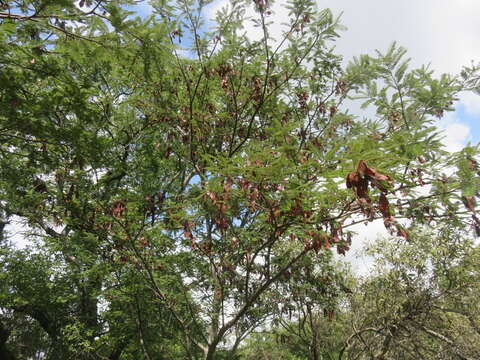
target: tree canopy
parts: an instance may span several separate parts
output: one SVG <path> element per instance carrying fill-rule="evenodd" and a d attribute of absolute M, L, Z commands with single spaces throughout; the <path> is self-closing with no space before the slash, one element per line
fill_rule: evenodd
<path fill-rule="evenodd" d="M 477 263 L 478 251 L 470 237 L 480 232 L 475 200 L 479 190 L 478 146 L 470 144 L 457 154 L 443 149 L 437 120 L 453 108 L 459 92 L 479 89 L 479 69 L 474 66 L 464 68 L 459 75 L 436 75 L 427 67 L 410 69 L 405 49 L 395 44 L 377 55 L 358 55 L 346 67 L 333 48 L 340 26 L 338 19 L 309 0 L 288 0 L 289 21 L 277 32 L 269 1 L 233 0 L 209 20 L 206 0 L 151 1 L 152 13 L 144 17 L 135 12 L 137 1 L 0 0 L 0 359 L 226 359 L 258 357 L 265 349 L 267 358 L 303 359 L 344 358 L 432 358 L 438 353 L 469 359 L 478 356 Z M 380 219 L 391 236 L 374 251 L 387 264 L 365 281 L 356 280 L 339 262 L 356 238 L 351 226 Z M 31 245 L 19 250 L 9 239 L 14 229 L 20 229 Z M 361 118 L 348 110 L 358 100 L 372 114 Z M 245 35 L 247 25 L 258 29 L 258 39 Z M 407 341 L 416 346 L 414 356 L 401 349 Z M 293 352 L 274 355 L 283 348 Z"/>

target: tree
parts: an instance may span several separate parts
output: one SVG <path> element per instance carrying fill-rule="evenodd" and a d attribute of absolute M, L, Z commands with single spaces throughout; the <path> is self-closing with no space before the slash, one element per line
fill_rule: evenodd
<path fill-rule="evenodd" d="M 348 359 L 372 358 L 376 359 L 391 358 L 416 359 L 420 358 L 471 359 L 478 358 L 480 346 L 480 334 L 478 330 L 479 310 L 475 300 L 479 293 L 477 276 L 480 269 L 478 265 L 478 246 L 474 246 L 471 240 L 459 231 L 445 228 L 438 233 L 425 232 L 417 228 L 409 243 L 400 240 L 392 241 L 380 240 L 368 250 L 377 257 L 374 273 L 359 285 L 360 287 L 351 298 L 351 329 L 347 334 L 341 358 Z"/>
<path fill-rule="evenodd" d="M 472 222 L 478 228 L 474 199 L 478 186 L 475 146 L 453 155 L 443 152 L 434 120 L 450 109 L 459 91 L 476 86 L 477 67 L 464 70 L 464 79 L 445 75 L 436 80 L 426 67 L 409 72 L 404 50 L 395 45 L 377 57 L 361 56 L 345 69 L 328 45 L 337 37 L 338 22 L 328 10 L 318 11 L 311 0 L 293 0 L 287 4 L 291 16 L 280 37 L 272 38 L 269 2 L 254 1 L 255 24 L 263 36 L 255 41 L 242 34 L 247 3 L 234 1 L 218 14 L 214 30 L 207 31 L 202 13 L 207 2 L 190 0 L 177 2 L 153 1 L 154 13 L 148 18 L 133 17 L 127 6 L 131 2 L 81 1 L 78 8 L 71 2 L 6 1 L 1 14 L 0 205 L 10 219 L 21 219 L 39 245 L 22 256 L 29 260 L 42 253 L 45 272 L 34 293 L 52 288 L 52 298 L 17 296 L 21 290 L 6 286 L 1 308 L 27 314 L 45 330 L 51 345 L 63 344 L 47 356 L 65 358 L 80 346 L 83 358 L 147 358 L 178 357 L 214 359 L 219 349 L 232 356 L 248 334 L 275 314 L 271 304 L 290 282 L 331 257 L 332 248 L 344 255 L 353 239 L 349 227 L 358 222 L 381 218 L 394 235 L 409 237 L 404 219 L 436 226 L 444 221 L 459 227 Z M 344 100 L 360 96 L 377 109 L 375 119 L 363 120 L 348 113 Z M 4 255 L 7 277 L 27 274 L 33 270 L 11 267 L 17 253 L 9 246 Z M 41 302 L 43 312 L 59 316 L 45 325 L 33 314 Z M 458 165 L 459 171 L 448 178 L 441 175 L 445 168 Z M 417 195 L 417 189 L 432 185 L 429 195 Z M 65 292 L 73 294 L 57 305 Z"/>

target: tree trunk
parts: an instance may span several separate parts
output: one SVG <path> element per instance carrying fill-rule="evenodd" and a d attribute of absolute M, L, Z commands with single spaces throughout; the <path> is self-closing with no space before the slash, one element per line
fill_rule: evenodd
<path fill-rule="evenodd" d="M 218 282 L 218 278 L 215 267 L 211 264 L 211 275 L 215 282 L 213 298 L 212 302 L 211 321 L 209 328 L 208 339 L 208 345 L 205 352 L 205 359 L 209 360 L 213 359 L 218 343 L 218 338 L 220 315 L 223 295 L 222 290 Z"/>

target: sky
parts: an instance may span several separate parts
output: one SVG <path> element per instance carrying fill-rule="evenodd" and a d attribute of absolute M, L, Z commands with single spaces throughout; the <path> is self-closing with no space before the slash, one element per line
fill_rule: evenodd
<path fill-rule="evenodd" d="M 480 62 L 480 1 L 474 0 L 407 0 L 397 1 L 375 0 L 358 1 L 352 0 L 324 0 L 318 2 L 321 7 L 329 7 L 335 14 L 343 11 L 342 22 L 348 28 L 337 42 L 337 50 L 347 58 L 363 52 L 371 53 L 376 49 L 386 49 L 393 40 L 407 49 L 413 67 L 428 63 L 438 73 L 458 74 L 463 66 L 470 65 L 471 61 Z M 441 124 L 447 131 L 446 144 L 452 150 L 457 150 L 468 141 L 476 143 L 480 140 L 480 97 L 474 93 L 462 94 L 454 113 L 447 114 Z"/>
<path fill-rule="evenodd" d="M 340 37 L 336 42 L 336 51 L 343 56 L 346 62 L 354 56 L 364 53 L 372 54 L 377 49 L 383 52 L 394 41 L 408 50 L 408 56 L 412 59 L 411 65 L 415 67 L 428 63 L 438 74 L 445 73 L 458 74 L 464 65 L 470 65 L 471 61 L 480 62 L 480 0 L 474 0 L 337 0 L 317 0 L 319 9 L 330 8 L 335 15 L 341 15 L 341 23 L 348 28 L 340 33 Z M 476 144 L 480 139 L 480 96 L 472 93 L 462 94 L 454 112 L 446 114 L 439 124 L 445 131 L 444 143 L 449 151 L 458 151 L 469 141 Z M 360 241 L 354 244 L 353 251 L 347 256 L 359 272 L 367 272 L 371 261 L 363 257 L 356 257 L 356 252 L 365 242 L 385 233 L 382 222 L 378 222 L 365 227 L 361 224 L 358 229 Z M 274 15 L 270 18 L 280 23 L 286 19 L 286 12 L 280 5 L 281 1 L 277 0 L 273 7 Z M 227 0 L 217 0 L 213 5 L 209 6 L 207 16 L 213 19 L 215 11 L 226 4 Z M 152 12 L 147 2 L 142 2 L 135 7 L 141 16 L 148 16 Z M 256 30 L 247 27 L 247 31 L 253 34 Z"/>

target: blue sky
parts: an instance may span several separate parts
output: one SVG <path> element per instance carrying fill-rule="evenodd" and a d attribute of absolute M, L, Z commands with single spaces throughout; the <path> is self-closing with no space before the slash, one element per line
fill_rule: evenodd
<path fill-rule="evenodd" d="M 469 127 L 470 131 L 470 136 L 469 140 L 473 143 L 477 144 L 480 140 L 480 119 L 478 115 L 467 111 L 465 104 L 461 103 L 457 105 L 455 112 L 460 122 L 465 124 Z"/>

